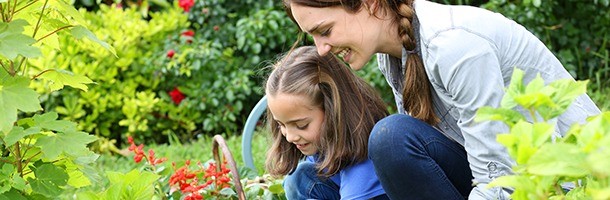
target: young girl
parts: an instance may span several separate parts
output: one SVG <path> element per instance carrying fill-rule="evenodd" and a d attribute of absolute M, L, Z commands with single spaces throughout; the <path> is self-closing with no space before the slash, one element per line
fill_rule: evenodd
<path fill-rule="evenodd" d="M 510 189 L 488 188 L 487 184 L 497 177 L 512 173 L 511 167 L 514 163 L 503 146 L 496 141 L 496 134 L 508 132 L 508 127 L 500 122 L 474 122 L 476 110 L 484 106 L 498 107 L 515 67 L 526 72 L 524 80 L 529 81 L 539 74 L 548 83 L 561 79 L 572 78 L 559 61 L 543 43 L 523 27 L 499 14 L 475 7 L 444 5 L 423 0 L 284 0 L 287 12 L 303 31 L 312 36 L 320 55 L 337 55 L 353 69 L 359 70 L 377 53 L 378 65 L 393 90 L 399 113 L 380 120 L 372 131 L 369 142 L 369 155 L 384 189 L 391 199 L 463 199 L 466 195 L 471 199 L 509 199 Z M 572 124 L 585 122 L 587 117 L 599 114 L 599 110 L 587 95 L 579 96 L 569 109 L 557 119 L 556 136 L 563 136 Z"/>
<path fill-rule="evenodd" d="M 268 172 L 273 175 L 287 175 L 284 182 L 284 188 L 289 199 L 388 199 L 374 172 L 371 161 L 367 159 L 367 143 L 370 132 L 376 122 L 388 114 L 385 105 L 375 90 L 332 55 L 318 56 L 315 47 L 301 47 L 290 52 L 275 65 L 267 80 L 265 89 L 268 100 L 268 118 L 273 142 L 267 154 L 266 167 Z"/>

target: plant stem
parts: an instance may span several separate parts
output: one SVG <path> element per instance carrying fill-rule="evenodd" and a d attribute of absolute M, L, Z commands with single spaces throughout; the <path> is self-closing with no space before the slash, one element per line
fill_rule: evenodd
<path fill-rule="evenodd" d="M 10 70 L 5 67 L 7 66 L 5 66 L 3 61 L 1 59 L 0 61 L 0 67 L 1 65 L 3 69 L 8 72 Z"/>
<path fill-rule="evenodd" d="M 57 29 L 38 39 L 36 42 L 38 42 L 53 34 L 54 34 L 64 29 L 70 28 L 75 26 L 71 25 L 66 25 L 68 26 L 64 26 Z"/>
<path fill-rule="evenodd" d="M 34 28 L 33 35 L 32 33 L 32 38 L 36 38 L 35 37 L 41 25 L 42 17 L 44 16 L 44 12 L 48 3 L 48 0 L 45 0 L 45 1 L 41 10 L 40 15 Z M 22 65 L 26 62 L 26 57 L 23 57 L 21 60 L 17 69 L 20 69 Z M 23 75 L 25 75 L 25 70 L 24 68 Z M 16 8 L 16 3 L 15 6 Z M 13 12 L 14 14 L 14 9 Z"/>
<path fill-rule="evenodd" d="M 34 80 L 43 74 L 50 71 L 55 71 L 55 69 L 47 69 L 39 73 L 30 79 L 33 80 Z"/>
<path fill-rule="evenodd" d="M 16 13 L 30 6 L 38 1 L 39 0 L 32 0 L 34 1 L 30 1 L 29 3 L 24 6 L 20 8 L 13 12 Z"/>
<path fill-rule="evenodd" d="M 11 14 L 8 16 L 11 18 L 8 18 L 8 21 L 12 21 L 12 17 L 15 15 L 15 11 L 18 3 L 16 2 L 19 0 L 15 0 L 15 2 L 14 2 Z M 10 3 L 10 0 L 9 1 Z"/>
<path fill-rule="evenodd" d="M 3 23 L 4 22 L 6 22 L 6 18 L 4 14 L 4 9 L 1 3 L 0 4 L 0 13 L 2 16 Z"/>
<path fill-rule="evenodd" d="M 19 173 L 22 178 L 23 176 L 23 172 L 21 160 L 20 148 L 20 144 L 18 141 L 15 145 L 15 150 L 14 154 L 16 163 L 15 161 L 15 163 L 17 166 L 18 173 Z"/>
<path fill-rule="evenodd" d="M 39 152 L 32 156 L 27 159 L 24 163 L 26 166 L 29 164 L 32 159 L 42 153 L 41 152 L 40 150 Z"/>

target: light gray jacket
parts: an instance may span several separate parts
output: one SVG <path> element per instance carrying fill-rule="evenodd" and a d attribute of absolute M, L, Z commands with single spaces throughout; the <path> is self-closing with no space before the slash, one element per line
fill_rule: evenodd
<path fill-rule="evenodd" d="M 541 41 L 523 27 L 499 14 L 482 9 L 468 6 L 455 6 L 443 5 L 423 0 L 415 0 L 415 11 L 420 24 L 413 24 L 419 27 L 417 38 L 419 42 L 418 51 L 422 57 L 428 77 L 432 85 L 435 110 L 441 121 L 437 128 L 445 135 L 465 147 L 476 186 L 468 199 L 508 199 L 508 191 L 497 188 L 487 189 L 486 185 L 496 177 L 512 173 L 511 167 L 515 163 L 509 156 L 505 148 L 495 140 L 497 133 L 508 133 L 508 127 L 500 122 L 474 122 L 475 112 L 482 106 L 498 107 L 504 94 L 504 90 L 510 83 L 510 78 L 515 67 L 525 71 L 524 81 L 529 82 L 539 73 L 546 84 L 559 79 L 573 78 Z M 403 58 L 399 59 L 385 54 L 377 54 L 379 68 L 392 88 L 399 113 L 405 113 L 402 104 L 402 90 L 403 64 L 406 59 L 406 52 L 403 48 Z M 599 110 L 587 95 L 581 95 L 564 114 L 556 119 L 556 136 L 564 136 L 571 124 L 584 122 L 588 116 L 599 114 Z M 530 115 L 520 110 L 526 116 Z"/>

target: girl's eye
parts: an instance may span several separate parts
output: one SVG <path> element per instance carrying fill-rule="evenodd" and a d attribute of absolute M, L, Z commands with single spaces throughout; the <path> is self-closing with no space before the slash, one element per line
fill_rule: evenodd
<path fill-rule="evenodd" d="M 309 124 L 306 124 L 302 126 L 298 126 L 297 124 L 297 129 L 302 130 L 308 129 L 307 128 Z"/>

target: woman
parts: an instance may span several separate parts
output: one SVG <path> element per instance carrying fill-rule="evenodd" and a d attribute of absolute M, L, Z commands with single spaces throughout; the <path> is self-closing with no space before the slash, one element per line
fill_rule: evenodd
<path fill-rule="evenodd" d="M 386 107 L 375 90 L 332 55 L 319 56 L 314 46 L 297 48 L 277 63 L 267 80 L 265 89 L 268 102 L 268 121 L 271 131 L 272 144 L 267 155 L 266 168 L 269 173 L 276 176 L 285 175 L 284 187 L 287 198 L 296 200 L 307 199 L 388 199 L 373 171 L 372 162 L 367 159 L 367 143 L 370 132 L 376 122 L 388 114 Z"/>
<path fill-rule="evenodd" d="M 377 53 L 378 66 L 393 90 L 399 114 L 389 116 L 377 123 L 369 138 L 369 157 L 373 162 L 377 174 L 388 196 L 393 199 L 495 199 L 509 199 L 510 189 L 490 188 L 485 186 L 496 177 L 512 173 L 511 167 L 514 163 L 503 146 L 496 141 L 496 134 L 508 132 L 508 128 L 500 122 L 474 122 L 475 112 L 482 106 L 498 107 L 515 67 L 525 71 L 525 81 L 530 81 L 539 73 L 546 83 L 561 79 L 572 78 L 555 56 L 550 52 L 542 42 L 520 25 L 499 14 L 475 7 L 443 5 L 423 0 L 284 0 L 287 12 L 301 30 L 313 37 L 319 55 L 335 54 L 357 71 L 361 69 L 373 55 Z M 599 114 L 599 110 L 587 95 L 579 96 L 569 109 L 557 119 L 556 135 L 564 135 L 571 124 L 584 122 L 588 116 Z"/>

